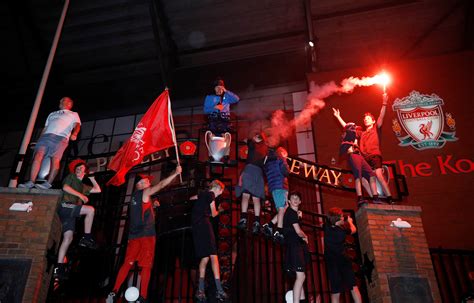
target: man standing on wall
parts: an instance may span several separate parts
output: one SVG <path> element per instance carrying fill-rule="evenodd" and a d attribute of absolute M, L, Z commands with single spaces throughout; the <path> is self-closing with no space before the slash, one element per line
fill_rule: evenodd
<path fill-rule="evenodd" d="M 69 139 L 75 141 L 80 130 L 81 121 L 77 112 L 71 111 L 73 104 L 73 100 L 68 97 L 65 97 L 60 100 L 59 106 L 59 110 L 50 113 L 46 121 L 45 126 L 35 147 L 33 162 L 30 173 L 30 180 L 17 186 L 20 188 L 31 188 L 35 187 L 41 189 L 48 189 L 52 187 L 52 184 L 59 170 L 61 158 L 68 144 Z M 51 163 L 47 181 L 40 184 L 35 184 L 44 157 L 51 158 Z"/>
<path fill-rule="evenodd" d="M 182 172 L 181 166 L 177 166 L 175 171 L 169 176 L 155 185 L 151 186 L 152 176 L 140 174 L 136 183 L 136 190 L 132 195 L 132 200 L 130 204 L 130 222 L 127 249 L 125 259 L 118 273 L 114 287 L 112 291 L 108 296 L 106 300 L 107 303 L 115 302 L 116 296 L 122 284 L 127 277 L 129 272 L 136 260 L 141 268 L 140 296 L 137 302 L 146 302 L 148 291 L 148 285 L 154 260 L 156 235 L 155 224 L 155 216 L 152 208 L 151 197 L 165 187 L 170 184 L 173 179 Z"/>
<path fill-rule="evenodd" d="M 368 112 L 364 114 L 364 119 L 365 131 L 362 132 L 360 138 L 360 150 L 364 158 L 374 171 L 378 181 L 381 185 L 388 202 L 390 203 L 392 199 L 389 187 L 383 175 L 382 162 L 382 157 L 380 149 L 380 139 L 381 129 L 386 111 L 386 107 L 388 102 L 388 96 L 385 92 L 383 95 L 383 104 L 379 116 L 376 121 L 375 118 L 372 114 Z M 375 195 L 378 193 L 372 193 Z"/>

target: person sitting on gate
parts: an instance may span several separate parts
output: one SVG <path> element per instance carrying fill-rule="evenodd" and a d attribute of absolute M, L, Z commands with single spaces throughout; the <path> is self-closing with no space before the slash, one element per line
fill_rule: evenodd
<path fill-rule="evenodd" d="M 218 78 L 213 82 L 211 92 L 205 97 L 204 104 L 204 113 L 208 114 L 209 129 L 214 135 L 218 136 L 222 136 L 222 134 L 230 131 L 230 105 L 239 102 L 240 98 L 235 94 L 225 88 L 224 79 Z"/>
<path fill-rule="evenodd" d="M 63 238 L 59 248 L 57 266 L 53 272 L 56 279 L 63 280 L 67 278 L 67 267 L 65 261 L 65 257 L 73 238 L 77 218 L 81 216 L 85 216 L 84 225 L 84 235 L 79 242 L 79 246 L 95 249 L 97 246 L 91 235 L 91 230 L 94 218 L 95 211 L 93 206 L 87 205 L 82 205 L 89 202 L 87 195 L 94 193 L 100 193 L 101 189 L 93 176 L 85 177 L 88 172 L 88 168 L 85 161 L 80 159 L 75 159 L 69 165 L 70 174 L 63 180 L 63 195 L 58 210 L 58 214 L 62 224 Z M 90 183 L 87 185 L 88 179 Z"/>

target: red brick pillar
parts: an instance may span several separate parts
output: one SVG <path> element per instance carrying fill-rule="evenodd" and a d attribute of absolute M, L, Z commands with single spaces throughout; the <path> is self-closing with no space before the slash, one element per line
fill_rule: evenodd
<path fill-rule="evenodd" d="M 14 286 L 18 287 L 15 291 L 10 286 L 10 292 L 15 292 L 13 299 L 11 294 L 5 302 L 22 302 L 27 303 L 45 302 L 47 295 L 53 268 L 47 273 L 47 251 L 56 242 L 56 253 L 61 235 L 61 225 L 55 210 L 62 194 L 60 190 L 49 190 L 0 188 L 0 265 L 0 271 L 13 270 L 10 265 L 19 262 L 27 263 L 25 274 L 27 284 Z M 31 212 L 9 211 L 10 206 L 15 202 L 22 202 L 24 201 L 33 201 L 33 208 Z M 3 275 L 3 279 L 14 279 L 7 275 Z M 14 284 L 20 284 L 19 280 L 15 280 Z"/>
<path fill-rule="evenodd" d="M 370 204 L 359 209 L 356 214 L 357 225 L 362 255 L 366 253 L 369 259 L 373 261 L 375 267 L 371 276 L 373 282 L 367 283 L 369 298 L 371 303 L 441 302 L 439 291 L 421 219 L 421 208 L 415 206 L 383 205 L 376 205 Z M 412 228 L 398 228 L 390 225 L 399 217 L 410 224 Z"/>

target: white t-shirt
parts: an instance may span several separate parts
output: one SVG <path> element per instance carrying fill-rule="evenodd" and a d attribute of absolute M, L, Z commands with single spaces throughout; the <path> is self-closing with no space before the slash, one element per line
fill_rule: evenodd
<path fill-rule="evenodd" d="M 69 110 L 63 109 L 65 110 L 60 110 L 50 113 L 46 121 L 45 126 L 44 135 L 49 133 L 64 137 L 69 138 L 72 131 L 74 127 L 75 123 L 81 123 L 78 113 Z"/>

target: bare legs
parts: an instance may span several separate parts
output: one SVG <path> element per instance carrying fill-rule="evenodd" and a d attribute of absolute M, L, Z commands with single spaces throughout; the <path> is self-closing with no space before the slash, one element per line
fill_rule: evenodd
<path fill-rule="evenodd" d="M 59 249 L 57 263 L 64 263 L 65 256 L 70 245 L 73 239 L 73 231 L 71 230 L 67 230 L 69 231 L 64 232 L 63 237 L 63 241 L 62 241 Z"/>
<path fill-rule="evenodd" d="M 84 231 L 86 234 L 90 234 L 93 222 L 95 211 L 95 210 L 92 206 L 84 205 L 81 208 L 80 215 L 85 215 L 84 227 Z"/>
<path fill-rule="evenodd" d="M 62 241 L 59 249 L 57 263 L 64 263 L 64 259 L 68 249 L 73 239 L 74 232 L 71 230 L 67 230 L 69 231 L 64 232 L 63 237 L 63 241 Z M 95 210 L 92 206 L 83 205 L 80 211 L 80 215 L 85 215 L 84 228 L 84 233 L 90 234 L 92 226 Z"/>
<path fill-rule="evenodd" d="M 241 212 L 246 213 L 247 213 L 248 209 L 249 202 L 250 198 L 250 194 L 246 193 L 243 193 L 242 195 Z M 254 208 L 255 216 L 259 216 L 260 215 L 261 207 L 260 198 L 256 197 L 252 197 L 253 205 L 254 203 Z"/>
<path fill-rule="evenodd" d="M 383 169 L 381 168 L 377 168 L 375 171 L 376 177 L 379 182 L 381 185 L 384 193 L 387 197 L 391 196 L 391 193 L 388 184 L 385 179 L 383 175 Z"/>
<path fill-rule="evenodd" d="M 295 303 L 299 303 L 301 299 L 305 299 L 303 284 L 305 280 L 305 273 L 303 272 L 296 272 L 296 279 L 293 288 L 293 302 Z"/>
<path fill-rule="evenodd" d="M 354 286 L 351 291 L 351 294 L 354 301 L 354 303 L 362 303 L 362 298 L 357 286 Z M 331 294 L 331 303 L 339 303 L 340 295 L 340 293 L 333 293 L 335 294 Z"/>
<path fill-rule="evenodd" d="M 199 278 L 205 278 L 206 268 L 210 258 L 211 262 L 211 265 L 215 280 L 216 279 L 220 279 L 220 269 L 217 255 L 211 255 L 210 257 L 206 257 L 202 258 L 199 264 Z"/>
<path fill-rule="evenodd" d="M 30 181 L 35 182 L 41 167 L 41 164 L 44 158 L 44 152 L 43 150 L 39 150 L 35 152 L 33 162 L 31 167 L 30 176 Z"/>

